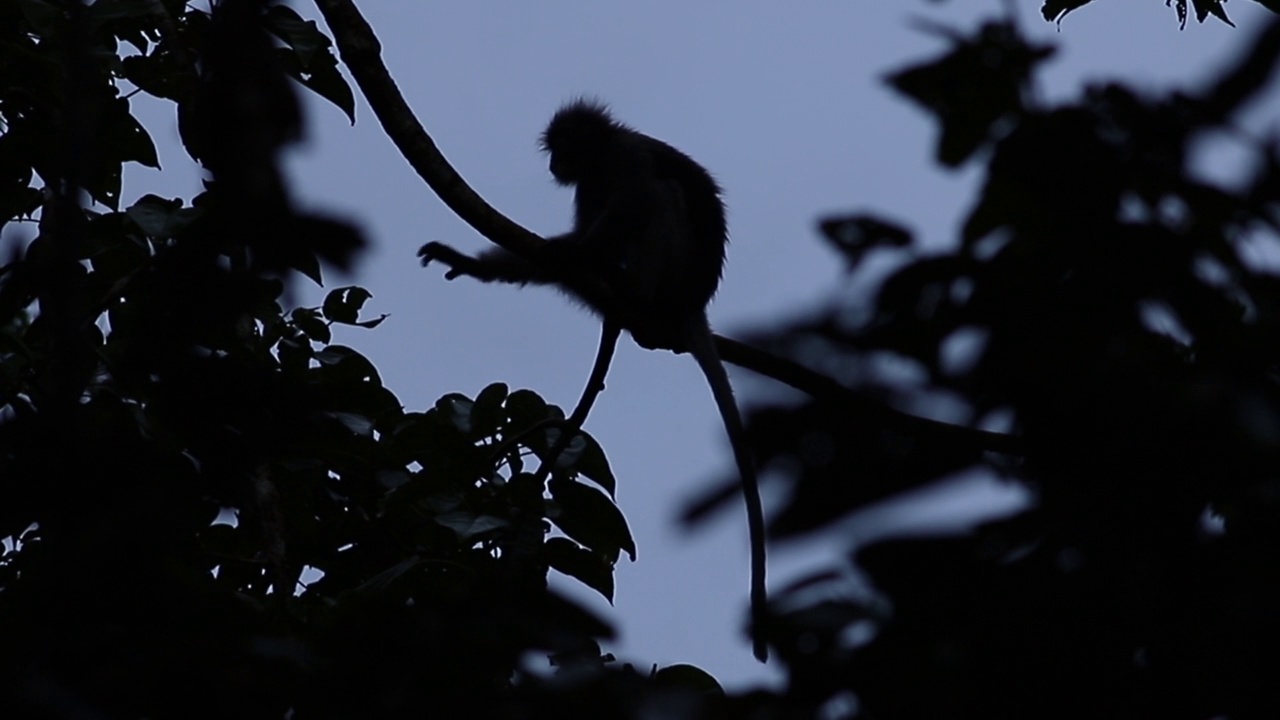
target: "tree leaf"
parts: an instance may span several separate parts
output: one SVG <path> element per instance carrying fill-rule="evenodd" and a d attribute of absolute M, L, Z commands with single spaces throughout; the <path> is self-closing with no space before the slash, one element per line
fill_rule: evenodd
<path fill-rule="evenodd" d="M 719 697 L 725 694 L 724 689 L 714 677 L 702 669 L 690 664 L 676 664 L 661 668 L 654 674 L 654 679 L 660 686 L 688 690 L 700 694 L 704 694 Z"/>
<path fill-rule="evenodd" d="M 332 50 L 332 41 L 319 30 L 315 21 L 305 20 L 288 7 L 278 4 L 269 9 L 266 16 L 268 29 L 289 47 L 280 49 L 284 62 L 285 71 L 301 84 L 338 107 L 346 114 L 350 122 L 354 125 L 354 96 L 345 78 L 338 69 L 337 59 Z"/>
<path fill-rule="evenodd" d="M 124 212 L 146 236 L 155 239 L 169 239 L 175 237 L 201 215 L 203 211 L 197 208 L 184 208 L 181 199 L 167 199 L 149 194 L 143 196 Z"/>
<path fill-rule="evenodd" d="M 381 385 L 381 380 L 376 369 L 370 361 L 363 355 L 351 348 L 343 345 L 331 345 L 315 353 L 314 358 L 325 368 L 334 379 L 343 379 L 347 381 L 371 382 Z"/>
<path fill-rule="evenodd" d="M 508 394 L 508 386 L 502 383 L 494 383 L 484 388 L 478 395 L 472 407 L 470 417 L 472 430 L 480 436 L 489 437 L 496 435 L 506 421 L 506 412 L 503 404 Z"/>
<path fill-rule="evenodd" d="M 541 397 L 531 390 L 521 389 L 510 393 L 505 403 L 509 420 L 507 427 L 508 434 L 512 435 L 523 432 L 548 419 L 551 415 L 548 404 Z"/>
<path fill-rule="evenodd" d="M 296 308 L 291 312 L 290 317 L 292 321 L 306 336 L 315 341 L 327 345 L 331 340 L 331 329 L 320 317 L 319 311 L 314 308 Z"/>
<path fill-rule="evenodd" d="M 510 523 L 506 519 L 490 515 L 479 515 L 465 510 L 454 510 L 436 515 L 433 520 L 439 524 L 454 531 L 460 541 L 468 542 L 501 528 L 507 527 Z"/>
<path fill-rule="evenodd" d="M 371 293 L 364 288 L 357 286 L 345 286 L 333 290 L 327 294 L 322 306 L 322 312 L 327 319 L 333 322 L 348 325 L 355 325 L 358 321 L 359 313 L 366 301 L 372 297 Z"/>
<path fill-rule="evenodd" d="M 626 551 L 631 560 L 635 561 L 636 549 L 625 519 L 617 507 L 607 496 L 596 489 L 579 482 L 554 475 L 548 485 L 554 505 L 549 512 L 549 519 L 568 536 L 590 549 L 599 553 L 614 563 L 621 551 Z"/>
<path fill-rule="evenodd" d="M 603 449 L 593 436 L 582 430 L 575 442 L 581 439 L 584 444 L 578 457 L 575 468 L 578 473 L 594 482 L 606 491 L 612 499 L 616 493 L 616 479 L 612 472 Z"/>
<path fill-rule="evenodd" d="M 574 578 L 598 592 L 612 604 L 614 593 L 614 566 L 601 555 L 586 549 L 572 541 L 561 537 L 552 537 L 547 540 L 544 546 L 549 566 L 557 571 Z"/>

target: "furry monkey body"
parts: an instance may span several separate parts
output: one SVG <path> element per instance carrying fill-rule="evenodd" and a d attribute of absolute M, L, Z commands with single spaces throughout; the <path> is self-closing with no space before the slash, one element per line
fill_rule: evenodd
<path fill-rule="evenodd" d="M 569 422 L 574 431 L 580 426 L 601 386 L 620 328 L 626 328 L 641 347 L 691 353 L 706 376 L 730 439 L 746 502 L 751 544 L 751 599 L 754 654 L 763 661 L 768 655 L 762 632 L 766 603 L 764 524 L 755 465 L 746 445 L 742 422 L 725 369 L 716 351 L 705 310 L 720 281 L 728 238 L 724 208 L 718 184 L 702 166 L 675 148 L 615 121 L 604 105 L 578 100 L 559 109 L 541 136 L 541 147 L 549 155 L 549 169 L 557 183 L 575 188 L 573 230 L 547 240 L 536 257 L 525 258 L 496 247 L 472 258 L 442 243 L 428 243 L 419 252 L 424 265 L 436 259 L 450 267 L 446 278 L 468 275 L 486 282 L 550 284 L 562 289 L 604 317 L 603 337 L 592 378 Z M 552 462 L 569 438 L 567 434 L 548 462 Z"/>

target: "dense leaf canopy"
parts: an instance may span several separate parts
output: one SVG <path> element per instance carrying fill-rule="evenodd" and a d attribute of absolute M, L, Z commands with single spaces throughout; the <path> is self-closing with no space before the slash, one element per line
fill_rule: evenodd
<path fill-rule="evenodd" d="M 640 671 L 599 651 L 610 626 L 547 588 L 547 572 L 559 571 L 612 600 L 614 564 L 637 554 L 603 448 L 583 433 L 542 482 L 538 468 L 565 429 L 563 413 L 532 392 L 495 384 L 406 409 L 359 350 L 332 341 L 335 323 L 381 332 L 373 293 L 358 286 L 333 289 L 319 307 L 284 307 L 285 288 L 355 264 L 365 240 L 349 223 L 297 210 L 277 165 L 278 152 L 303 133 L 298 84 L 354 117 L 354 95 L 318 25 L 279 3 L 225 0 L 203 10 L 179 0 L 16 0 L 0 5 L 0 225 L 33 226 L 0 271 L 0 717 L 669 717 L 808 716 L 842 709 L 866 718 L 1280 717 L 1280 274 L 1249 258 L 1280 251 L 1280 139 L 1234 134 L 1254 163 L 1231 188 L 1207 183 L 1188 170 L 1188 153 L 1207 133 L 1233 131 L 1238 113 L 1271 80 L 1280 50 L 1280 24 L 1274 23 L 1200 94 L 1145 95 L 1118 84 L 1093 87 L 1070 105 L 1038 106 L 1026 91 L 1052 48 L 1029 44 L 1009 22 L 991 22 L 971 35 L 945 29 L 941 55 L 888 75 L 886 82 L 936 120 L 940 165 L 983 164 L 983 188 L 948 250 L 923 252 L 908 222 L 862 213 L 825 218 L 820 232 L 852 270 L 871 252 L 901 258 L 866 306 L 772 330 L 752 343 L 779 380 L 811 390 L 807 403 L 752 408 L 748 428 L 758 460 L 788 482 L 773 538 L 815 533 L 884 499 L 977 470 L 1024 488 L 1032 500 L 1021 510 L 962 535 L 886 540 L 849 549 L 869 585 L 834 567 L 779 593 L 766 632 L 787 677 L 782 690 L 727 697 L 709 674 L 687 665 Z M 156 148 L 129 105 L 137 91 L 172 102 L 188 157 L 209 173 L 203 192 L 192 199 L 126 196 L 122 164 L 157 165 Z M 955 411 L 950 425 L 910 414 L 943 398 Z M 1216 0 L 1192 0 L 1197 19 L 1227 17 Z M 691 517 L 736 497 L 725 487 L 709 493 Z M 1052 21 L 1087 3 L 1048 1 L 1042 11 Z M 529 654 L 553 657 L 555 673 L 530 672 Z M 883 372 L 887 360 L 914 368 L 912 383 Z M 799 367 L 839 368 L 840 384 Z M 329 19 L 335 35 L 358 30 Z"/>

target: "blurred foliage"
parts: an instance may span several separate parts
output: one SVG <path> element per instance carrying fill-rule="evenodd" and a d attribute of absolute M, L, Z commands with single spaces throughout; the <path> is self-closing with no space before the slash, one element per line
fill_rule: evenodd
<path fill-rule="evenodd" d="M 953 246 L 925 250 L 905 223 L 860 213 L 823 220 L 819 229 L 855 274 L 868 253 L 894 258 L 863 307 L 841 307 L 760 341 L 814 367 L 831 368 L 860 396 L 901 409 L 937 413 L 964 426 L 1004 429 L 1022 440 L 1018 456 L 993 454 L 957 435 L 929 435 L 875 425 L 838 397 L 755 409 L 750 427 L 759 458 L 790 483 L 772 527 L 774 540 L 831 528 L 882 527 L 875 539 L 849 545 L 850 566 L 825 569 L 776 595 L 772 640 L 790 675 L 780 706 L 875 718 L 1151 717 L 1200 719 L 1280 717 L 1273 679 L 1280 670 L 1280 279 L 1280 137 L 1252 137 L 1235 119 L 1271 83 L 1280 49 L 1280 22 L 1259 34 L 1235 64 L 1199 93 L 1141 94 L 1116 83 L 1089 87 L 1076 103 L 1039 107 L 1024 92 L 1045 49 L 1025 44 L 1011 24 L 990 24 L 968 38 L 950 34 L 949 54 L 889 75 L 889 83 L 937 119 L 940 163 L 983 162 L 986 177 Z M 976 474 L 1023 490 L 1028 502 L 963 532 L 892 530 L 903 518 L 878 511 L 876 502 Z M 1229 142 L 1245 159 L 1243 173 L 1226 186 L 1206 181 L 1189 159 L 1206 141 Z"/>
<path fill-rule="evenodd" d="M 586 433 L 575 440 L 542 487 L 533 472 L 564 429 L 562 412 L 529 391 L 493 384 L 473 396 L 449 393 L 423 412 L 404 409 L 363 354 L 334 340 L 334 325 L 388 332 L 364 287 L 333 288 L 318 307 L 284 307 L 289 284 L 352 266 L 364 240 L 349 224 L 296 211 L 276 162 L 303 130 L 291 78 L 354 118 L 354 100 L 324 34 L 284 5 L 224 0 L 210 13 L 177 0 L 17 0 L 0 5 L 0 226 L 12 243 L 0 279 L 0 717 L 744 717 L 992 718 L 1124 716 L 1208 719 L 1280 716 L 1272 681 L 1280 666 L 1280 362 L 1280 138 L 1252 138 L 1235 119 L 1270 79 L 1280 51 L 1280 25 L 1258 36 L 1238 63 L 1199 93 L 1140 94 L 1117 84 L 1089 88 L 1076 103 L 1041 108 L 1027 91 L 1052 49 L 1028 44 L 1010 24 L 989 24 L 971 35 L 932 27 L 951 47 L 944 55 L 888 75 L 889 84 L 937 119 L 940 164 L 983 163 L 985 182 L 951 248 L 924 251 L 909 224 L 862 212 L 824 219 L 819 230 L 853 274 L 872 253 L 897 259 L 867 303 L 782 329 L 760 343 L 838 375 L 847 393 L 755 409 L 749 428 L 759 461 L 787 484 L 772 527 L 775 539 L 860 527 L 884 500 L 979 472 L 1026 491 L 1024 507 L 962 533 L 894 536 L 849 546 L 849 564 L 823 570 L 776 593 L 769 636 L 786 674 L 782 689 L 726 696 L 712 676 L 684 664 L 642 672 L 599 651 L 609 626 L 546 587 L 552 568 L 612 600 L 614 564 L 636 554 L 603 449 Z M 185 151 L 209 173 L 204 192 L 192 199 L 122 198 L 122 164 L 159 165 L 152 140 L 130 111 L 135 92 L 174 102 Z M 944 408 L 954 423 L 1011 432 L 1021 452 L 997 455 L 934 422 L 878 424 L 849 397 L 910 412 Z M 1231 140 L 1252 162 L 1230 187 L 1201 180 L 1187 159 L 1207 138 Z"/>

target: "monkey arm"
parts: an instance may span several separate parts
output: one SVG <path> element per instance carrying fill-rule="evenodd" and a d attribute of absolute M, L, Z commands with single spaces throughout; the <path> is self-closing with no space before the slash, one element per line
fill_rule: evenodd
<path fill-rule="evenodd" d="M 419 248 L 418 255 L 424 267 L 437 260 L 449 267 L 445 277 L 450 280 L 465 275 L 484 282 L 499 282 L 524 285 L 528 283 L 543 284 L 551 281 L 538 265 L 501 248 L 492 248 L 475 257 L 465 254 L 444 243 L 430 242 Z"/>
<path fill-rule="evenodd" d="M 601 261 L 592 254 L 580 247 L 577 236 L 571 233 L 547 239 L 536 253 L 536 259 L 531 260 L 500 248 L 491 248 L 476 256 L 467 255 L 444 243 L 430 242 L 419 248 L 418 255 L 423 266 L 438 261 L 449 267 L 444 277 L 450 280 L 466 275 L 486 283 L 498 282 L 522 285 L 529 284 L 556 285 L 597 313 L 618 331 L 623 328 L 636 332 L 633 314 L 628 312 L 608 280 L 599 271 L 591 272 Z M 646 347 L 666 347 L 659 342 Z"/>

